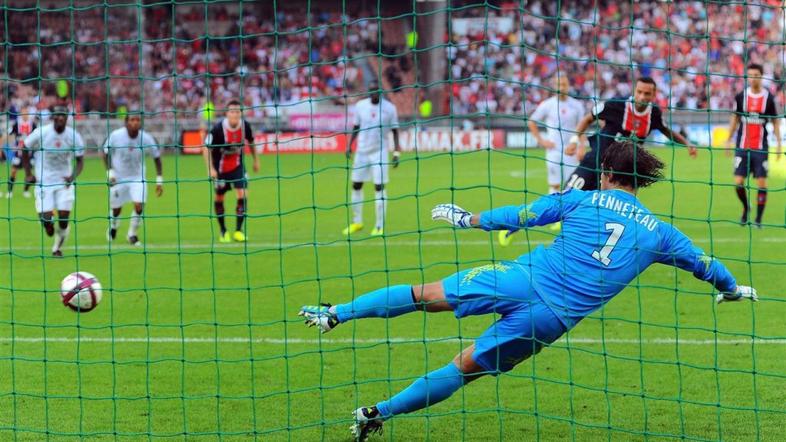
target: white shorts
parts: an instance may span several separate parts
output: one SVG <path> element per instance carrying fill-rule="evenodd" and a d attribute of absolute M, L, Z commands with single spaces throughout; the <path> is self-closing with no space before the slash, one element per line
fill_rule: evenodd
<path fill-rule="evenodd" d="M 138 203 L 142 203 L 146 202 L 146 182 L 135 181 L 137 182 L 122 182 L 116 184 L 110 188 L 110 207 L 113 209 L 119 208 L 129 202 Z"/>
<path fill-rule="evenodd" d="M 62 211 L 72 211 L 75 196 L 74 185 L 66 187 L 63 183 L 59 185 L 36 185 L 34 189 L 35 199 L 35 204 L 37 213 L 47 213 L 55 210 Z"/>
<path fill-rule="evenodd" d="M 578 160 L 574 155 L 573 157 L 565 156 L 556 156 L 552 158 L 547 158 L 547 180 L 549 186 L 560 186 L 567 181 L 580 162 Z"/>
<path fill-rule="evenodd" d="M 388 180 L 388 159 L 387 152 L 381 154 L 377 151 L 372 153 L 356 153 L 353 164 L 352 177 L 351 175 L 352 182 L 362 182 L 373 181 L 374 185 L 387 184 Z"/>

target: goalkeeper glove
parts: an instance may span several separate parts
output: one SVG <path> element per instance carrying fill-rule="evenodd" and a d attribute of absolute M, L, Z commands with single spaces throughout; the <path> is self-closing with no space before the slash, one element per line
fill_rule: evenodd
<path fill-rule="evenodd" d="M 438 204 L 432 211 L 432 219 L 445 221 L 456 227 L 463 228 L 468 228 L 472 227 L 470 223 L 473 214 L 453 204 Z"/>
<path fill-rule="evenodd" d="M 753 288 L 748 286 L 737 286 L 735 292 L 722 292 L 716 296 L 716 302 L 719 304 L 723 302 L 728 302 L 739 301 L 743 299 L 749 299 L 753 302 L 758 301 L 757 291 Z"/>

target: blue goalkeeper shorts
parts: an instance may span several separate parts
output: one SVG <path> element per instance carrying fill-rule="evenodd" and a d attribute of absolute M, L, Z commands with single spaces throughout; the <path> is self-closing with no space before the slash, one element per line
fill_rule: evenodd
<path fill-rule="evenodd" d="M 473 360 L 490 374 L 494 375 L 511 370 L 519 363 L 538 353 L 541 349 L 559 339 L 567 330 L 551 309 L 545 305 L 532 286 L 530 273 L 520 264 L 511 260 L 464 270 L 442 280 L 447 302 L 453 307 L 456 318 L 494 313 L 502 316 L 476 339 Z"/>

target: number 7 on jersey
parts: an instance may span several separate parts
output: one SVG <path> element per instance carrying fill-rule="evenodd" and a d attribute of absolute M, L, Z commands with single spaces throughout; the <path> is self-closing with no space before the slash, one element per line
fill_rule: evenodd
<path fill-rule="evenodd" d="M 611 232 L 604 246 L 599 250 L 594 250 L 592 253 L 592 257 L 600 262 L 605 266 L 608 266 L 611 262 L 609 256 L 618 242 L 625 228 L 624 224 L 616 223 L 606 223 L 605 226 L 606 231 L 611 231 Z"/>

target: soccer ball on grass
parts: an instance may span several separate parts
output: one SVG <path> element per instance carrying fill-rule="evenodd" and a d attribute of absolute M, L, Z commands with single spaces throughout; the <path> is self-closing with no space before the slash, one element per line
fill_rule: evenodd
<path fill-rule="evenodd" d="M 61 298 L 64 305 L 69 308 L 77 312 L 84 313 L 93 310 L 100 302 L 102 298 L 102 286 L 95 276 L 87 272 L 73 272 L 65 277 L 61 284 Z"/>

